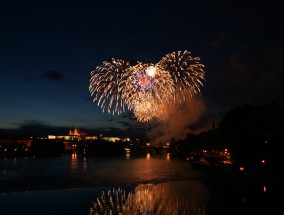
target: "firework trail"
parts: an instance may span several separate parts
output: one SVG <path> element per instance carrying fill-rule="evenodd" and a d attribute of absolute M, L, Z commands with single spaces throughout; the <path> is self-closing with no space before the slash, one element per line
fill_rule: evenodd
<path fill-rule="evenodd" d="M 94 101 L 101 107 L 103 112 L 106 111 L 113 114 L 120 114 L 128 110 L 132 111 L 136 119 L 141 122 L 147 122 L 153 119 L 165 120 L 168 116 L 167 111 L 168 107 L 186 101 L 200 92 L 200 88 L 203 84 L 205 74 L 203 69 L 204 65 L 199 62 L 200 58 L 196 57 L 192 57 L 188 51 L 171 52 L 164 57 L 156 64 L 146 64 L 139 62 L 132 67 L 128 61 L 120 60 L 104 61 L 102 65 L 98 66 L 91 73 L 89 90 Z"/>

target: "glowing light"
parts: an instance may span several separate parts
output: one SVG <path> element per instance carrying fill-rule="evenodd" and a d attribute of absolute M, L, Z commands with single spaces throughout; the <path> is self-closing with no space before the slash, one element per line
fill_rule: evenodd
<path fill-rule="evenodd" d="M 128 148 L 124 148 L 124 149 L 126 153 L 126 155 L 130 155 L 130 151 L 132 151 Z"/>
<path fill-rule="evenodd" d="M 77 160 L 77 154 L 76 153 L 72 153 L 72 160 Z"/>
<path fill-rule="evenodd" d="M 125 156 L 128 161 L 131 157 L 130 153 L 126 153 Z"/>
<path fill-rule="evenodd" d="M 76 172 L 78 167 L 77 154 L 76 153 L 72 153 L 71 165 L 71 169 L 72 173 L 75 173 Z"/>
<path fill-rule="evenodd" d="M 153 66 L 149 66 L 146 70 L 146 74 L 151 77 L 154 77 L 156 73 L 156 68 Z"/>
<path fill-rule="evenodd" d="M 267 190 L 266 186 L 263 186 L 263 192 L 267 192 Z"/>
<path fill-rule="evenodd" d="M 150 153 L 147 153 L 146 158 L 148 160 L 150 160 L 151 156 Z"/>

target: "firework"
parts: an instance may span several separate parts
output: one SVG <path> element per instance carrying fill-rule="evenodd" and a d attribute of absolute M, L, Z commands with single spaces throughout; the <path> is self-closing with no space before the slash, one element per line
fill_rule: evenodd
<path fill-rule="evenodd" d="M 135 66 L 131 67 L 127 72 L 127 78 L 125 92 L 127 93 L 124 95 L 125 101 L 130 110 L 137 109 L 137 106 L 141 106 L 142 104 L 149 103 L 149 101 L 155 102 L 157 104 L 163 103 L 170 94 L 174 95 L 174 86 L 171 78 L 169 74 L 160 68 L 158 64 L 157 65 L 149 64 L 145 64 L 138 62 Z"/>
<path fill-rule="evenodd" d="M 126 71 L 129 67 L 129 63 L 122 60 L 117 60 L 113 59 L 110 62 L 106 61 L 103 62 L 103 65 L 97 66 L 96 70 L 92 71 L 91 74 L 89 89 L 94 102 L 97 101 L 98 105 L 102 108 L 103 111 L 107 110 L 108 112 L 117 113 L 119 114 L 125 111 L 126 106 L 123 100 L 123 98 L 125 87 L 125 81 L 127 78 L 125 75 Z"/>
<path fill-rule="evenodd" d="M 199 62 L 201 60 L 197 57 L 192 57 L 188 51 L 179 51 L 168 54 L 155 64 L 145 64 L 137 61 L 136 65 L 131 66 L 130 63 L 123 60 L 104 61 L 102 65 L 98 66 L 95 70 L 91 72 L 91 76 L 89 90 L 93 99 L 103 110 L 113 114 L 121 114 L 127 109 L 132 111 L 139 122 L 147 122 L 153 118 L 166 119 L 168 115 L 166 107 L 180 103 L 187 100 L 200 92 L 200 88 L 203 84 L 205 74 L 203 69 L 204 65 Z"/>
<path fill-rule="evenodd" d="M 200 86 L 203 86 L 204 76 L 205 74 L 203 69 L 204 65 L 199 63 L 200 59 L 199 57 L 192 57 L 188 51 L 183 52 L 179 51 L 168 54 L 164 57 L 162 59 L 159 64 L 162 68 L 170 74 L 175 86 L 175 101 L 181 102 L 186 100 L 190 98 L 196 94 L 200 93 Z"/>
<path fill-rule="evenodd" d="M 153 99 L 149 99 L 141 102 L 136 105 L 133 111 L 134 115 L 135 118 L 139 121 L 143 123 L 147 122 L 153 119 L 157 119 L 161 121 L 166 120 L 168 116 L 167 111 L 168 109 L 166 103 L 157 103 L 157 101 Z"/>

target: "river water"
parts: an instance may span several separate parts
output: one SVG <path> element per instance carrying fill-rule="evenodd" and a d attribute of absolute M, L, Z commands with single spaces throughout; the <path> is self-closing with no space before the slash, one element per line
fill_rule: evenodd
<path fill-rule="evenodd" d="M 253 183 L 249 182 L 234 180 L 234 178 L 224 178 L 214 173 L 193 169 L 190 162 L 185 160 L 175 159 L 166 154 L 148 154 L 133 157 L 130 153 L 120 157 L 106 157 L 102 158 L 90 157 L 81 157 L 74 154 L 70 154 L 59 157 L 37 158 L 1 158 L 0 162 L 0 214 L 6 215 L 23 214 L 60 214 L 77 215 L 100 214 L 110 214 L 109 210 L 113 210 L 113 214 L 120 210 L 124 215 L 135 214 L 177 215 L 188 214 L 197 215 L 206 214 L 210 215 L 251 214 L 269 214 L 279 206 L 273 200 L 274 196 L 270 185 L 265 182 L 259 181 Z"/>

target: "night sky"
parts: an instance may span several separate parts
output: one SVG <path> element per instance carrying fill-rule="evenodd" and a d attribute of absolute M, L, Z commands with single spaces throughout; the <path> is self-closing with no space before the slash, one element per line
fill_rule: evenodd
<path fill-rule="evenodd" d="M 0 120 L 0 132 L 18 132 L 34 134 L 68 134 L 69 128 L 77 128 L 91 135 L 124 135 L 133 136 L 147 133 L 155 137 L 165 134 L 178 138 L 183 136 L 185 131 L 199 132 L 210 128 L 213 122 L 218 122 L 225 113 L 232 108 L 243 104 L 262 105 L 272 101 L 283 103 L 284 99 L 283 56 L 283 16 L 280 1 L 235 1 L 212 1 L 208 0 L 190 1 L 157 1 L 153 0 L 135 1 L 38 1 L 0 0 L 0 69 L 1 73 L 0 86 L 0 105 L 1 109 Z M 153 123 L 142 125 L 131 117 L 131 113 L 115 116 L 105 113 L 93 102 L 89 92 L 90 72 L 104 61 L 113 58 L 156 63 L 167 54 L 178 50 L 189 50 L 193 56 L 201 58 L 201 63 L 205 65 L 205 81 L 200 95 L 193 99 L 185 113 L 174 112 L 173 121 L 167 122 L 167 126 Z"/>

